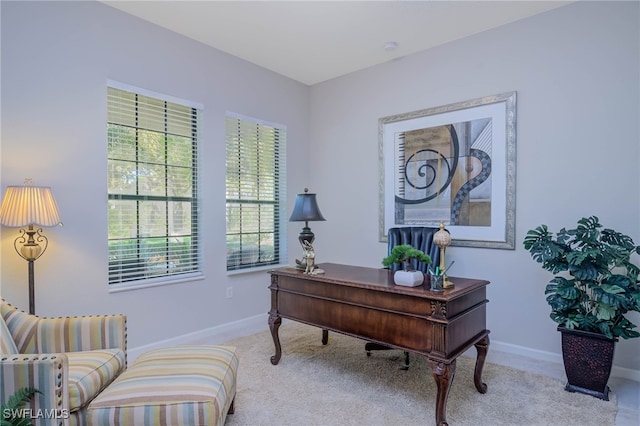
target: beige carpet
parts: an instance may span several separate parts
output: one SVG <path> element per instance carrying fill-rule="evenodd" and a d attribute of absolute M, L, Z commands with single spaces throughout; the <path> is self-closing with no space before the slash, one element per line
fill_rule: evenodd
<path fill-rule="evenodd" d="M 240 358 L 235 413 L 227 417 L 226 425 L 292 425 L 435 425 L 435 386 L 430 367 L 424 357 L 412 356 L 410 370 L 401 372 L 402 356 L 400 351 L 377 352 L 368 358 L 364 350 L 364 341 L 330 332 L 329 345 L 321 345 L 321 329 L 287 321 L 279 329 L 283 353 L 280 363 L 274 367 L 269 360 L 274 353 L 274 345 L 269 330 L 228 342 L 238 348 Z M 473 383 L 473 369 L 475 358 L 463 357 L 458 358 L 456 373 L 449 396 L 447 418 L 450 425 L 558 425 L 614 425 L 617 407 L 615 395 L 610 394 L 610 402 L 588 396 L 564 391 L 564 383 L 547 377 L 489 363 L 485 364 L 483 380 L 488 386 L 488 392 L 484 395 L 477 392 Z"/>

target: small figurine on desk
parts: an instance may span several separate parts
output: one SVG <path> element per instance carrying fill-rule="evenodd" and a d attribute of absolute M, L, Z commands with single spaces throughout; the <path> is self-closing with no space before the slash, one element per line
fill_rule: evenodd
<path fill-rule="evenodd" d="M 315 275 L 324 273 L 324 270 L 318 268 L 315 264 L 315 252 L 313 247 L 311 243 L 305 240 L 303 243 L 303 258 L 301 263 L 296 259 L 296 263 L 305 268 L 304 269 L 304 273 L 308 275 Z"/>
<path fill-rule="evenodd" d="M 305 262 L 305 274 L 311 274 L 315 268 L 315 252 L 311 243 L 307 241 L 303 241 L 303 259 Z"/>

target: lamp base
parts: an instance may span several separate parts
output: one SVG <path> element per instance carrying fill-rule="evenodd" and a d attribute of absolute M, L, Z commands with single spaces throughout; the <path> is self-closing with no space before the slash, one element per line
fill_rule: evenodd
<path fill-rule="evenodd" d="M 303 252 L 303 256 L 301 260 L 296 259 L 296 263 L 298 268 L 304 270 L 306 274 L 311 274 L 317 267 L 315 264 L 315 253 L 314 249 L 312 245 L 315 239 L 315 235 L 308 226 L 308 223 L 306 223 L 299 235 L 298 239 L 302 247 Z"/>
<path fill-rule="evenodd" d="M 306 244 L 310 245 L 314 242 L 315 238 L 315 235 L 308 226 L 304 226 L 299 234 L 298 239 L 303 249 L 306 247 Z"/>

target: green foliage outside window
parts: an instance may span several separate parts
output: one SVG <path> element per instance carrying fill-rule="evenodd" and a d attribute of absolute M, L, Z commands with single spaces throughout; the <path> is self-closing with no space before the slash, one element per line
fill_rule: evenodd
<path fill-rule="evenodd" d="M 193 272 L 199 269 L 198 251 L 197 160 L 197 109 L 113 88 L 109 88 L 108 141 L 108 214 L 109 284 L 136 280 L 159 276 Z"/>

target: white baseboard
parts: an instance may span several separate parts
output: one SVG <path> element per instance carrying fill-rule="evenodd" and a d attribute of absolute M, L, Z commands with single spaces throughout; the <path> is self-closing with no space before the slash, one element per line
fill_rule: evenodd
<path fill-rule="evenodd" d="M 268 329 L 268 317 L 263 314 L 205 329 L 149 344 L 128 349 L 127 353 L 128 363 L 131 364 L 138 356 L 147 351 L 160 348 L 178 345 L 199 344 L 206 342 L 206 344 L 220 344 L 226 341 L 234 338 L 252 334 Z"/>
<path fill-rule="evenodd" d="M 262 331 L 268 328 L 268 317 L 263 314 L 205 329 L 150 344 L 128 349 L 128 362 L 132 363 L 143 352 L 163 347 L 188 344 L 219 344 L 234 338 L 248 335 Z M 492 340 L 490 344 L 489 359 L 493 351 L 522 356 L 541 361 L 552 363 L 562 367 L 562 354 L 539 350 L 503 342 Z M 640 370 L 636 370 L 620 367 L 614 365 L 612 372 L 612 377 L 619 377 L 640 382 Z M 471 348 L 469 354 L 475 357 L 475 349 Z M 491 362 L 501 363 L 498 359 Z"/>
<path fill-rule="evenodd" d="M 492 340 L 490 346 L 490 350 L 498 351 L 509 354 L 524 356 L 536 360 L 548 362 L 563 366 L 563 362 L 562 355 L 559 353 L 548 352 L 503 342 Z M 613 365 L 611 375 L 613 377 L 618 377 L 640 382 L 640 371 Z"/>
<path fill-rule="evenodd" d="M 538 360 L 555 363 L 562 364 L 562 355 L 558 353 L 538 350 L 518 345 L 492 340 L 490 345 L 491 349 L 502 352 L 512 354 L 524 356 Z"/>
<path fill-rule="evenodd" d="M 636 370 L 620 367 L 614 365 L 612 369 L 612 376 L 624 378 L 635 381 L 640 382 L 640 370 Z"/>

